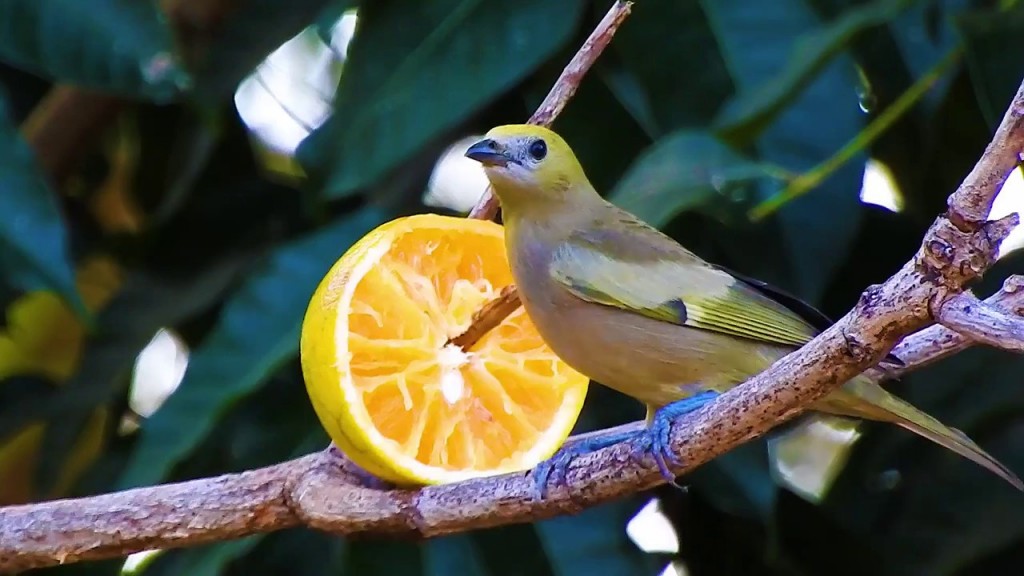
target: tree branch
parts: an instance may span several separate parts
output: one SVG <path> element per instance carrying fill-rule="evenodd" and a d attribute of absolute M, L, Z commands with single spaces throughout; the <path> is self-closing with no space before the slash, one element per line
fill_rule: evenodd
<path fill-rule="evenodd" d="M 8 572 L 85 560 L 118 557 L 149 549 L 193 546 L 240 536 L 288 528 L 303 524 L 340 533 L 411 534 L 426 536 L 532 520 L 578 510 L 591 503 L 638 491 L 632 479 L 650 476 L 647 470 L 622 469 L 628 459 L 620 449 L 608 449 L 573 467 L 569 493 L 552 494 L 543 506 L 532 499 L 532 479 L 520 474 L 415 490 L 380 489 L 366 486 L 358 475 L 345 469 L 353 466 L 340 452 L 331 449 L 258 470 L 91 497 L 0 508 L 0 571 Z M 909 337 L 893 350 L 907 365 L 900 372 L 909 372 L 972 346 L 972 340 L 938 324 Z M 1008 278 L 1002 290 L 983 302 L 1007 314 L 1024 313 L 1024 277 Z M 566 443 L 643 426 L 641 420 L 611 429 L 574 436 Z M 588 484 L 586 474 L 600 474 L 600 483 Z M 683 454 L 692 469 L 691 452 Z M 659 483 L 647 479 L 644 488 Z M 720 412 L 712 418 L 723 420 Z"/>
<path fill-rule="evenodd" d="M 997 308 L 979 300 L 970 293 L 965 292 L 947 300 L 938 312 L 937 317 L 941 324 L 977 342 L 1016 352 L 1024 352 L 1024 318 L 1007 314 Z"/>
<path fill-rule="evenodd" d="M 551 487 L 545 500 L 537 500 L 529 472 L 416 489 L 383 489 L 366 487 L 343 469 L 344 459 L 333 449 L 256 471 L 86 498 L 62 500 L 0 509 L 0 570 L 18 570 L 80 560 L 114 557 L 146 549 L 185 546 L 303 524 L 336 533 L 409 534 L 429 536 L 533 520 L 569 513 L 664 483 L 651 457 L 638 462 L 630 457 L 632 447 L 620 444 L 574 459 L 563 486 Z M 949 210 L 934 221 L 916 254 L 886 282 L 867 288 L 852 311 L 804 346 L 702 408 L 677 420 L 670 436 L 672 448 L 685 464 L 672 470 L 680 475 L 777 426 L 859 373 L 878 363 L 905 336 L 930 325 L 935 317 L 948 318 L 966 287 L 993 264 L 1000 244 L 1017 220 L 985 221 L 991 202 L 1016 164 L 1024 143 L 1024 88 L 1022 84 L 986 152 L 949 201 Z M 904 341 L 897 351 L 909 369 L 969 346 L 971 331 L 959 325 L 960 333 L 936 325 Z M 1016 313 L 1024 306 L 1020 278 L 1014 278 L 986 304 Z"/>
<path fill-rule="evenodd" d="M 968 336 L 940 325 L 933 325 L 908 337 L 893 349 L 892 353 L 904 361 L 907 365 L 899 369 L 888 371 L 888 375 L 895 376 L 918 369 L 953 355 L 981 342 L 975 340 Z M 981 303 L 1000 313 L 1019 317 L 1024 315 L 1024 276 L 1016 275 L 1007 278 L 999 291 Z"/>

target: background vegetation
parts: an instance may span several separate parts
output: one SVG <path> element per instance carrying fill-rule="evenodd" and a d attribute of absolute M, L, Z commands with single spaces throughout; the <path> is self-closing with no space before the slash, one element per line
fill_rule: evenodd
<path fill-rule="evenodd" d="M 0 335 L 0 505 L 250 469 L 321 448 L 327 443 L 306 398 L 296 356 L 301 318 L 314 286 L 346 247 L 374 226 L 397 215 L 445 208 L 423 204 L 437 158 L 457 139 L 527 117 L 609 4 L 604 0 L 269 1 L 0 0 L 0 302 L 7 311 Z M 638 0 L 631 16 L 554 127 L 574 145 L 596 186 L 709 259 L 782 286 L 837 316 L 848 310 L 864 287 L 885 278 L 910 255 L 945 199 L 975 162 L 1024 73 L 1024 7 L 1020 2 L 948 0 Z M 763 444 L 755 442 L 689 475 L 687 492 L 665 488 L 566 518 L 415 543 L 344 539 L 298 530 L 162 554 L 135 571 L 159 574 L 525 575 L 660 574 L 671 563 L 679 574 L 1005 574 L 1024 565 L 1024 497 L 977 467 L 893 427 L 870 425 L 820 507 L 777 488 L 767 476 Z M 892 384 L 899 394 L 966 432 L 1024 475 L 1024 359 L 978 348 Z M 314 129 L 296 150 L 266 137 L 288 117 L 243 118 L 239 86 L 262 86 L 283 109 Z M 626 532 L 627 522 L 654 497 L 668 521 L 669 552 L 644 553 Z M 639 417 L 638 405 L 595 386 L 579 429 L 608 426 Z M 868 159 L 887 167 L 897 212 L 859 199 Z M 264 57 L 299 33 L 306 58 L 273 83 Z M 53 573 L 114 574 L 124 569 L 122 560 L 52 568 Z M 1024 271 L 1024 261 L 1010 253 L 979 291 L 988 294 L 1007 273 Z M 162 406 L 162 396 L 176 385 L 172 334 L 190 352 L 184 378 Z M 147 370 L 137 358 L 160 330 L 164 364 Z M 352 45 L 339 40 L 339 17 L 358 9 Z M 762 219 L 750 218 L 781 192 L 797 197 Z M 888 127 L 877 141 L 864 129 L 876 120 Z"/>

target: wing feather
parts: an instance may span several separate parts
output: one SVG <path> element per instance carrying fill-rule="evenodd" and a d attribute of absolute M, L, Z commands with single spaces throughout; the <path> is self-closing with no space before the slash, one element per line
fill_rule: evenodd
<path fill-rule="evenodd" d="M 598 222 L 590 229 L 575 233 L 557 249 L 550 270 L 554 278 L 573 294 L 584 300 L 633 312 L 658 320 L 770 343 L 798 346 L 810 340 L 816 332 L 815 328 L 794 311 L 765 295 L 763 287 L 752 286 L 723 270 L 710 265 L 668 237 L 629 214 L 616 209 L 613 213 L 614 220 Z"/>

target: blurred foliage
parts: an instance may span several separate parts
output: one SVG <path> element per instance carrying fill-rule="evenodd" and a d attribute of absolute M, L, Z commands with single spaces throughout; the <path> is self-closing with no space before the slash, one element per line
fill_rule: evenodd
<path fill-rule="evenodd" d="M 128 2 L 123 0 L 0 0 L 0 301 L 7 310 L 0 331 L 0 505 L 218 474 L 282 461 L 327 444 L 306 398 L 296 358 L 301 317 L 316 282 L 347 247 L 373 226 L 397 215 L 430 210 L 421 200 L 435 161 L 454 139 L 527 118 L 609 3 L 588 0 L 500 2 L 461 0 Z M 1024 6 L 1018 1 L 918 0 L 642 0 L 555 126 L 574 145 L 596 186 L 712 261 L 781 286 L 838 317 L 866 287 L 900 266 L 981 152 L 1024 73 Z M 769 481 L 763 442 L 753 442 L 693 472 L 686 492 L 665 488 L 567 517 L 415 543 L 341 538 L 298 529 L 162 554 L 136 570 L 146 574 L 453 574 L 488 575 L 658 574 L 672 561 L 694 574 L 903 574 L 960 575 L 1016 573 L 1024 559 L 1024 498 L 976 466 L 893 427 L 869 425 L 822 505 L 811 505 Z M 1024 360 L 993 350 L 972 350 L 891 385 L 899 394 L 974 437 L 1019 473 L 1024 473 Z M 271 93 L 308 133 L 296 155 L 301 170 L 277 170 L 292 152 L 267 148 L 234 104 L 237 87 L 270 52 L 308 27 L 327 45 L 307 62 L 328 59 L 341 76 L 335 90 L 305 85 L 306 96 L 334 102 L 325 123 L 302 121 L 301 102 Z M 183 382 L 155 414 L 136 412 L 132 380 L 135 360 L 161 327 L 178 335 L 192 352 Z M 654 496 L 679 537 L 678 554 L 644 554 L 626 534 L 626 523 Z M 863 128 L 954 51 L 965 54 L 874 143 L 863 138 Z M 639 417 L 640 408 L 605 388 L 594 387 L 578 429 L 596 429 Z M 904 206 L 898 214 L 860 201 L 858 194 L 869 157 L 888 167 Z M 107 97 L 117 113 L 92 122 L 87 107 L 60 110 L 43 98 L 57 85 Z M 813 170 L 821 183 L 764 220 L 751 222 L 749 210 Z M 1024 267 L 1024 259 L 1011 253 L 986 278 L 981 294 Z M 346 9 L 360 14 L 351 46 L 337 46 L 334 24 Z M 52 569 L 98 575 L 120 571 L 120 560 Z M 73 167 L 68 175 L 46 174 L 56 157 Z M 850 159 L 830 166 L 826 160 L 852 142 Z"/>

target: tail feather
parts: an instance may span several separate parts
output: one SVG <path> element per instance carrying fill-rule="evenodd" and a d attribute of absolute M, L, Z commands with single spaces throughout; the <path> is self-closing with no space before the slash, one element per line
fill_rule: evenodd
<path fill-rule="evenodd" d="M 859 377 L 840 390 L 840 394 L 827 398 L 828 412 L 839 413 L 843 415 L 888 422 L 898 425 L 962 456 L 989 470 L 1018 489 L 1024 492 L 1024 482 L 1012 471 L 959 430 L 949 427 L 905 401 L 890 394 L 873 381 Z"/>

